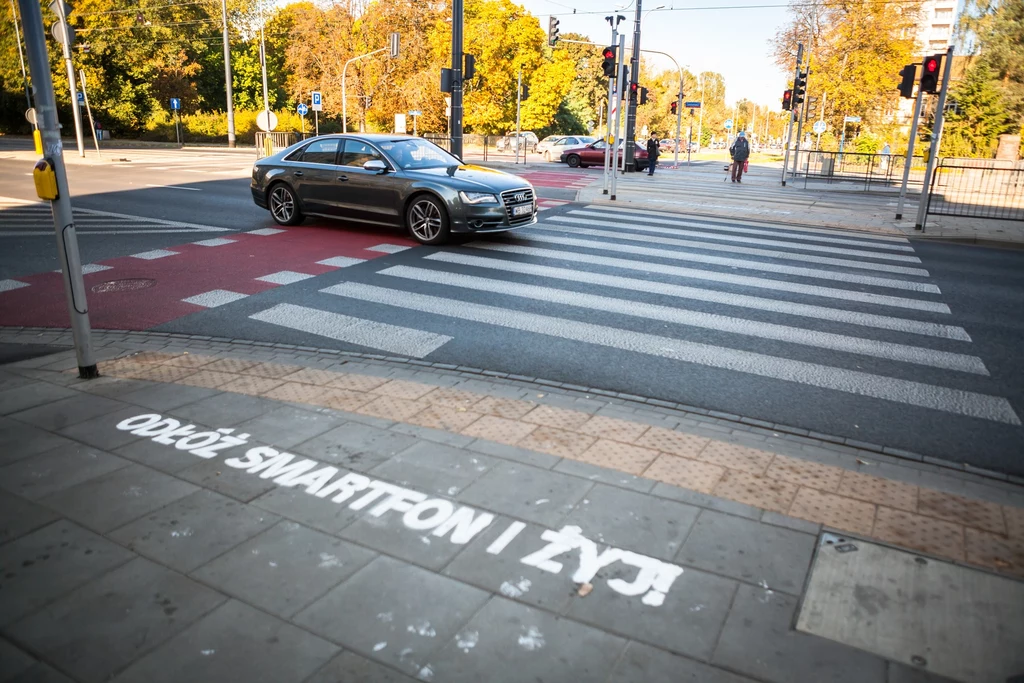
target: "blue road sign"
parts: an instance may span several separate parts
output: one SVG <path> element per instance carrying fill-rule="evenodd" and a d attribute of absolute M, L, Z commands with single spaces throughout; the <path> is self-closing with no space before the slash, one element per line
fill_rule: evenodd
<path fill-rule="evenodd" d="M 826 122 L 818 120 L 820 121 L 815 122 L 813 126 L 813 132 L 819 134 L 823 133 L 827 128 Z"/>
<path fill-rule="evenodd" d="M 181 102 L 179 98 L 170 98 L 170 109 L 173 111 L 177 111 L 181 109 Z"/>
<path fill-rule="evenodd" d="M 844 123 L 849 123 L 851 122 L 856 123 L 861 122 L 861 117 L 859 116 L 848 116 L 844 117 Z"/>
<path fill-rule="evenodd" d="M 724 127 L 727 131 L 733 127 L 733 123 L 732 119 L 727 119 L 724 123 Z"/>
<path fill-rule="evenodd" d="M 312 109 L 315 111 L 322 111 L 322 93 L 319 91 L 313 91 L 311 94 Z"/>
<path fill-rule="evenodd" d="M 308 106 L 304 103 L 299 103 L 297 109 L 300 116 L 305 116 L 308 112 Z"/>
<path fill-rule="evenodd" d="M 686 108 L 701 108 L 701 102 L 697 101 L 695 102 L 685 102 L 684 104 Z"/>
<path fill-rule="evenodd" d="M 77 100 L 79 104 L 84 104 L 84 93 L 78 90 L 77 95 Z"/>

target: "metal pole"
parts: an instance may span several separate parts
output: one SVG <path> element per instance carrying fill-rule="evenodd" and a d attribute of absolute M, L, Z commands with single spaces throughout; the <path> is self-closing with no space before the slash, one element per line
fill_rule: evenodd
<path fill-rule="evenodd" d="M 81 112 L 77 97 L 76 79 L 72 59 L 67 20 L 64 11 L 64 0 L 60 0 L 56 4 L 58 18 L 62 25 L 66 37 L 62 45 L 63 57 L 65 62 L 69 85 L 76 135 L 76 140 L 80 158 L 85 156 L 83 134 L 81 124 Z M 23 19 L 26 14 L 22 8 Z M 26 30 L 26 41 L 27 39 L 27 28 Z"/>
<path fill-rule="evenodd" d="M 781 182 L 782 186 L 786 186 L 786 175 L 788 168 L 790 149 L 792 142 L 793 113 L 791 109 L 789 118 L 789 122 L 786 135 L 786 143 L 784 151 L 784 160 L 782 172 L 782 178 Z M 800 66 L 802 61 L 803 51 L 803 44 L 798 42 L 798 52 L 796 62 L 796 67 L 794 77 L 794 86 L 796 80 L 799 76 Z"/>
<path fill-rule="evenodd" d="M 27 108 L 32 109 L 32 103 L 30 90 L 24 57 L 22 48 L 22 44 L 15 3 L 11 0 L 12 14 L 12 19 L 14 23 L 20 63 L 22 73 L 26 99 L 27 104 Z"/>
<path fill-rule="evenodd" d="M 264 110 L 266 113 L 268 132 L 270 127 L 270 121 L 269 98 L 265 47 L 264 24 L 265 24 L 262 6 L 262 0 L 257 0 L 259 9 L 260 25 L 260 39 L 261 43 L 260 50 L 260 55 L 262 70 L 262 82 L 263 90 Z"/>
<path fill-rule="evenodd" d="M 604 181 L 603 194 L 609 194 L 610 178 L 610 170 L 614 164 L 610 164 L 612 139 L 614 139 L 612 132 L 612 122 L 613 112 L 615 108 L 614 99 L 618 90 L 617 82 L 618 72 L 618 62 L 617 60 L 615 76 L 608 79 L 607 125 L 605 144 L 605 155 L 603 168 L 604 172 Z M 617 51 L 618 39 L 617 25 L 613 22 L 612 29 L 612 40 L 611 44 Z"/>
<path fill-rule="evenodd" d="M 451 124 L 451 154 L 462 160 L 463 152 L 463 54 L 464 0 L 452 0 L 452 61 Z"/>
<path fill-rule="evenodd" d="M 902 180 L 897 209 L 895 217 L 898 220 L 902 219 L 910 171 L 912 163 L 923 99 L 923 92 L 919 86 L 915 102 L 914 111 L 908 144 L 905 165 Z M 928 188 L 922 187 L 922 198 Z"/>
<path fill-rule="evenodd" d="M 315 131 L 315 135 L 319 137 L 318 115 L 318 111 L 314 110 Z"/>
<path fill-rule="evenodd" d="M 611 185 L 610 200 L 616 200 L 617 182 L 617 177 L 616 168 L 618 161 L 618 151 L 624 137 L 619 135 L 619 131 L 622 118 L 623 103 L 620 98 L 619 106 L 616 108 L 615 123 L 615 144 L 612 150 L 612 158 Z M 625 65 L 621 59 L 617 71 L 618 76 L 616 90 L 618 95 L 621 97 L 622 88 L 620 84 L 625 85 Z M 619 51 L 620 55 L 624 55 L 625 42 L 625 36 L 624 34 L 619 37 Z M 623 157 L 627 156 L 624 149 Z M 625 157 L 622 162 L 625 163 Z"/>
<path fill-rule="evenodd" d="M 944 116 L 944 108 L 948 92 L 948 87 L 951 74 L 953 51 L 952 45 L 947 50 L 944 68 L 943 78 L 935 113 L 935 120 L 921 196 L 919 203 L 917 219 L 914 229 L 924 231 L 925 227 L 928 199 L 930 195 L 932 176 L 941 147 L 941 139 Z"/>
<path fill-rule="evenodd" d="M 624 137 L 627 143 L 623 153 L 624 157 L 623 162 L 627 170 L 635 171 L 634 147 L 628 144 L 635 136 L 637 101 L 629 97 Z M 630 82 L 638 82 L 639 72 L 642 0 L 636 0 L 632 53 L 630 65 Z"/>
<path fill-rule="evenodd" d="M 86 78 L 84 70 L 80 70 L 79 74 L 83 90 L 84 101 L 89 119 L 97 155 L 100 156 L 100 150 L 94 121 L 92 116 L 88 98 L 86 83 Z"/>
<path fill-rule="evenodd" d="M 683 83 L 681 77 L 680 84 L 680 89 L 677 102 L 677 124 L 675 140 L 675 145 L 674 165 L 678 169 L 679 155 L 678 145 L 680 141 L 681 131 L 681 114 L 683 107 Z M 689 140 L 687 152 L 688 156 L 688 166 L 689 164 Z"/>
<path fill-rule="evenodd" d="M 223 47 L 225 68 L 226 102 L 227 104 L 227 128 L 228 144 L 229 148 L 234 148 L 236 144 L 233 101 L 233 89 L 230 52 L 229 33 L 227 17 L 227 13 L 226 0 L 222 0 Z"/>
<path fill-rule="evenodd" d="M 626 134 L 626 125 L 628 117 L 628 104 L 626 104 L 625 95 L 620 95 L 619 112 L 616 125 L 617 149 L 614 159 L 619 171 L 625 173 L 627 169 L 627 151 L 629 138 Z M 620 82 L 623 87 L 628 89 L 632 79 L 627 79 L 625 75 L 625 68 L 623 68 L 623 74 Z M 620 42 L 620 50 L 624 56 L 626 35 L 622 34 L 619 38 Z M 626 116 L 622 116 L 622 112 L 624 107 Z M 623 151 L 620 158 L 618 150 Z M 623 67 L 625 67 L 624 60 Z"/>
<path fill-rule="evenodd" d="M 515 162 L 518 166 L 519 160 L 519 155 L 521 143 L 521 120 L 520 116 L 521 110 L 522 82 L 522 69 L 520 69 L 518 74 L 517 87 L 517 105 L 516 128 L 516 153 Z M 524 156 L 524 164 L 525 162 L 525 154 Z"/>
<path fill-rule="evenodd" d="M 93 378 L 99 376 L 92 347 L 88 309 L 64 159 L 56 106 L 40 6 L 38 0 L 18 0 L 24 25 L 29 65 L 35 89 L 38 127 L 42 137 L 45 156 L 53 164 L 59 196 L 50 202 L 54 223 L 59 259 L 70 318 L 80 377 Z"/>

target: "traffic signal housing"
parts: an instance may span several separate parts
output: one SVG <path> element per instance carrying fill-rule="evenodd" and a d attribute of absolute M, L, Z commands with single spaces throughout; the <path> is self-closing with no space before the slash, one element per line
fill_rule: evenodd
<path fill-rule="evenodd" d="M 798 73 L 794 81 L 794 85 L 792 91 L 792 105 L 799 105 L 803 102 L 806 89 L 807 75 L 806 73 Z"/>
<path fill-rule="evenodd" d="M 925 58 L 922 67 L 922 73 L 920 82 L 920 86 L 923 92 L 932 94 L 937 93 L 940 88 L 940 77 L 943 55 L 938 54 Z"/>
<path fill-rule="evenodd" d="M 549 45 L 553 47 L 557 42 L 559 38 L 559 21 L 555 16 L 549 17 L 548 40 Z"/>
<path fill-rule="evenodd" d="M 916 74 L 916 64 L 905 65 L 899 73 L 901 77 L 901 81 L 897 88 L 902 98 L 910 99 L 914 98 L 913 90 Z"/>
<path fill-rule="evenodd" d="M 639 92 L 639 104 L 642 105 L 647 104 L 648 100 L 648 89 L 645 87 L 640 87 Z"/>
<path fill-rule="evenodd" d="M 475 74 L 475 55 L 467 53 L 464 56 L 463 81 L 469 80 L 473 78 Z"/>
<path fill-rule="evenodd" d="M 782 109 L 788 111 L 792 109 L 792 90 L 788 89 L 783 91 L 782 102 Z"/>
<path fill-rule="evenodd" d="M 629 98 L 630 102 L 636 102 L 638 98 L 639 87 L 637 83 L 634 82 L 629 84 Z"/>
<path fill-rule="evenodd" d="M 605 47 L 602 53 L 603 58 L 602 67 L 603 72 L 606 77 L 612 78 L 616 76 L 615 72 L 616 62 L 616 50 L 614 46 Z"/>
<path fill-rule="evenodd" d="M 670 104 L 670 113 L 674 115 L 677 114 L 678 108 L 678 102 L 673 100 Z"/>

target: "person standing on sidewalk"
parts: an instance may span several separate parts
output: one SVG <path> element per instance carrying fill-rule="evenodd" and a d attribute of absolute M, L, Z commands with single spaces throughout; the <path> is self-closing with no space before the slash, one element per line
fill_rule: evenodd
<path fill-rule="evenodd" d="M 659 143 L 653 132 L 647 142 L 646 149 L 648 156 L 648 175 L 653 176 L 660 150 Z"/>
<path fill-rule="evenodd" d="M 732 182 L 741 182 L 744 166 L 750 155 L 750 147 L 743 131 L 740 131 L 732 146 L 730 146 L 729 151 L 733 162 L 731 174 Z"/>

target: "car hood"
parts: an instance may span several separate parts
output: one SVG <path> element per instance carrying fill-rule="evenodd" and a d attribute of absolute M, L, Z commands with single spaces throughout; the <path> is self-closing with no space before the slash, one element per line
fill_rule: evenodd
<path fill-rule="evenodd" d="M 502 192 L 506 190 L 532 187 L 528 181 L 518 176 L 482 166 L 470 165 L 461 165 L 442 168 L 418 169 L 402 171 L 410 179 L 433 181 L 441 181 L 457 190 Z"/>

